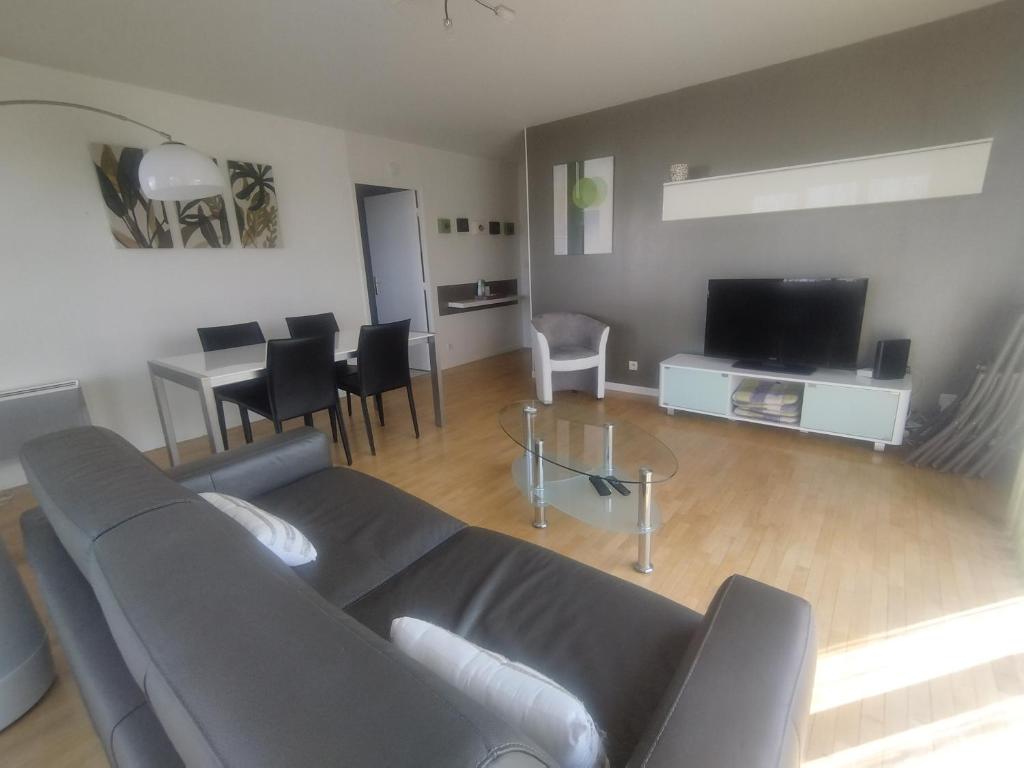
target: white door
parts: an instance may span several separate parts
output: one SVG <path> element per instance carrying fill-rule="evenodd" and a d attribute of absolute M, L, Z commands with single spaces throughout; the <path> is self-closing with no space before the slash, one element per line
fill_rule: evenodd
<path fill-rule="evenodd" d="M 424 275 L 422 263 L 419 225 L 415 191 L 399 191 L 391 193 L 371 196 L 364 199 L 368 243 L 376 296 L 377 319 L 381 324 L 409 318 L 411 331 L 428 331 Z M 430 368 L 426 345 L 416 345 L 410 348 L 410 367 L 425 370 Z"/>

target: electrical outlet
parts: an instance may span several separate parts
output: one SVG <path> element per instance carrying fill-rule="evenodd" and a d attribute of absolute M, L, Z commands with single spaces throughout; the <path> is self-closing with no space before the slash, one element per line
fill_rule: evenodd
<path fill-rule="evenodd" d="M 633 371 L 638 371 L 638 361 L 630 360 L 628 363 L 628 370 Z"/>

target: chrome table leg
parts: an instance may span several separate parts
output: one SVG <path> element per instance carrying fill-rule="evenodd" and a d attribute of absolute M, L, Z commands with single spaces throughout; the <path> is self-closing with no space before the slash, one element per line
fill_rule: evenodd
<path fill-rule="evenodd" d="M 535 484 L 533 492 L 533 499 L 535 514 L 533 526 L 540 529 L 546 528 L 548 524 L 546 518 L 546 507 L 544 497 L 544 461 L 543 456 L 544 440 L 537 440 L 534 444 L 534 457 L 536 462 L 535 471 Z"/>
<path fill-rule="evenodd" d="M 635 570 L 641 573 L 648 574 L 653 571 L 652 556 L 652 497 L 653 485 L 652 480 L 653 472 L 648 468 L 642 467 L 639 474 L 640 484 L 640 491 L 638 499 L 638 559 L 634 566 Z"/>

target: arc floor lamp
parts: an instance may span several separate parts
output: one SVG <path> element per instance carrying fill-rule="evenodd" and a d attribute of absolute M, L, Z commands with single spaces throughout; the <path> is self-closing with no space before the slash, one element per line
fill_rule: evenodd
<path fill-rule="evenodd" d="M 139 181 L 142 192 L 150 199 L 164 201 L 181 201 L 199 199 L 223 193 L 225 189 L 223 174 L 211 158 L 173 139 L 170 134 L 121 114 L 88 105 L 62 101 L 25 99 L 21 100 L 0 100 L 0 106 L 26 105 L 63 107 L 93 112 L 128 122 L 154 132 L 165 139 L 164 143 L 145 152 L 139 167 Z"/>

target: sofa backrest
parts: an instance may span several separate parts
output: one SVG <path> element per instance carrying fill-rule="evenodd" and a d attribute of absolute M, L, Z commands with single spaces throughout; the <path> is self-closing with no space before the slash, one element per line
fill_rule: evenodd
<path fill-rule="evenodd" d="M 189 766 L 368 765 L 547 765 L 547 759 L 510 726 L 486 714 L 322 598 L 233 521 L 162 473 L 126 442 L 107 430 L 86 427 L 40 438 L 26 446 L 21 458 L 41 506 L 93 589 L 121 655 L 183 761 Z"/>

